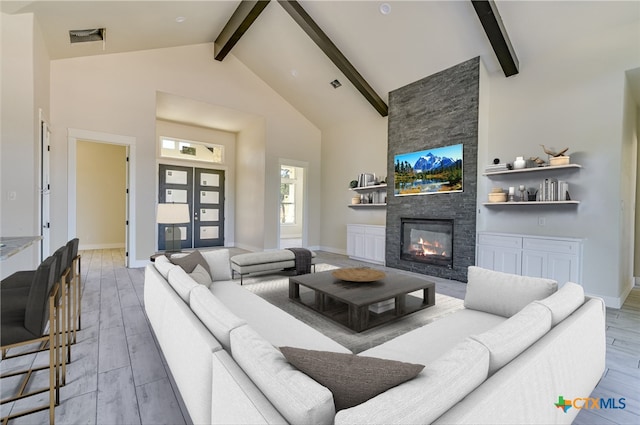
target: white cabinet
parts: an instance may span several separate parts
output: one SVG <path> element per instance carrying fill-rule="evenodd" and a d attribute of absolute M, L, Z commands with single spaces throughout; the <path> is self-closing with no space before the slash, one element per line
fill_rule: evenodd
<path fill-rule="evenodd" d="M 478 237 L 476 263 L 479 267 L 502 272 L 520 275 L 522 269 L 521 265 L 522 257 L 522 238 L 506 236 L 486 234 L 480 234 Z"/>
<path fill-rule="evenodd" d="M 556 280 L 560 286 L 569 281 L 580 283 L 581 277 L 582 241 L 578 239 L 492 233 L 479 233 L 478 237 L 476 263 L 479 267 L 526 276 L 550 278 Z"/>
<path fill-rule="evenodd" d="M 385 264 L 385 226 L 354 224 L 347 224 L 347 253 L 349 257 L 356 259 L 379 264 Z"/>

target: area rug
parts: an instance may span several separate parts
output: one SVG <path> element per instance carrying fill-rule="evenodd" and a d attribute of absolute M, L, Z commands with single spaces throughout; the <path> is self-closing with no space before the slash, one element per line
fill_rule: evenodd
<path fill-rule="evenodd" d="M 441 318 L 463 308 L 463 300 L 440 294 L 438 294 L 436 285 L 436 305 L 425 309 L 399 319 L 363 332 L 357 333 L 330 320 L 311 310 L 292 301 L 288 297 L 288 287 L 289 275 L 284 273 L 248 277 L 244 278 L 244 288 L 258 295 L 267 301 L 309 325 L 354 352 L 358 353 L 383 343 L 388 340 Z M 323 263 L 316 265 L 316 272 L 338 269 L 338 267 Z M 421 297 L 422 291 L 418 291 L 413 295 Z M 305 288 L 301 287 L 301 292 L 305 292 Z"/>

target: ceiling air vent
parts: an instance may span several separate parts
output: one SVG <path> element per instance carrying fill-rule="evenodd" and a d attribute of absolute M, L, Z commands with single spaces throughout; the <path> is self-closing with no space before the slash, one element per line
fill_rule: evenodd
<path fill-rule="evenodd" d="M 104 41 L 106 36 L 106 28 L 98 28 L 94 29 L 74 30 L 69 30 L 70 42 L 72 43 L 87 42 L 100 41 Z"/>

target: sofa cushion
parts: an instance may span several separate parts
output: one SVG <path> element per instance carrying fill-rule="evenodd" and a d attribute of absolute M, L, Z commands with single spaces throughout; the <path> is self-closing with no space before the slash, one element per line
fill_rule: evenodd
<path fill-rule="evenodd" d="M 226 350 L 230 351 L 230 332 L 234 329 L 247 323 L 239 318 L 225 307 L 223 303 L 214 296 L 208 289 L 203 286 L 197 286 L 192 289 L 190 293 L 190 307 L 196 315 L 222 345 Z"/>
<path fill-rule="evenodd" d="M 291 347 L 280 347 L 280 350 L 291 364 L 332 391 L 336 411 L 355 406 L 387 390 L 415 377 L 425 367 L 421 365 L 358 355 L 323 351 L 309 350 Z"/>
<path fill-rule="evenodd" d="M 551 313 L 548 308 L 533 301 L 523 309 L 502 323 L 481 334 L 469 337 L 486 346 L 490 353 L 489 375 L 493 374 L 516 357 L 548 332 L 551 327 Z"/>
<path fill-rule="evenodd" d="M 188 274 L 193 280 L 209 289 L 212 282 L 210 274 L 208 273 L 202 265 L 198 264 L 191 273 Z"/>
<path fill-rule="evenodd" d="M 318 350 L 351 353 L 351 351 L 307 324 L 301 321 L 252 292 L 231 281 L 217 282 L 210 286 L 210 291 L 233 313 L 244 320 L 263 338 L 275 346 L 292 346 L 302 348 Z"/>
<path fill-rule="evenodd" d="M 335 414 L 335 409 L 332 394 L 328 389 L 317 382 L 288 363 L 282 353 L 265 340 L 246 324 L 231 331 L 231 350 L 234 359 L 262 392 L 286 419 L 291 424 L 332 424 Z"/>
<path fill-rule="evenodd" d="M 290 260 L 295 260 L 295 256 L 293 252 L 288 250 L 273 250 L 271 251 L 253 252 L 235 255 L 230 259 L 233 263 L 239 266 L 246 266 L 258 264 L 262 264 L 275 263 Z"/>
<path fill-rule="evenodd" d="M 557 291 L 557 282 L 550 279 L 528 277 L 493 271 L 470 265 L 468 269 L 468 280 L 464 304 L 466 308 L 483 311 L 509 318 L 533 301 L 545 298 Z"/>
<path fill-rule="evenodd" d="M 220 281 L 231 280 L 232 278 L 230 266 L 229 251 L 228 249 L 218 249 L 214 250 L 201 251 L 202 255 L 208 264 L 210 273 L 213 281 Z"/>
<path fill-rule="evenodd" d="M 456 404 L 477 387 L 488 377 L 489 353 L 486 347 L 473 340 L 466 339 L 441 357 L 427 366 L 416 378 L 390 389 L 359 405 L 339 411 L 335 418 L 335 424 L 429 424 Z"/>
<path fill-rule="evenodd" d="M 585 300 L 583 287 L 573 282 L 568 282 L 555 293 L 546 298 L 536 302 L 546 306 L 551 311 L 552 317 L 552 326 L 556 326 L 560 322 L 570 315 L 574 311 L 583 304 Z"/>
<path fill-rule="evenodd" d="M 191 290 L 199 284 L 192 279 L 181 267 L 173 267 L 168 273 L 168 282 L 183 300 L 185 303 L 189 303 L 189 294 Z"/>
<path fill-rule="evenodd" d="M 503 317 L 475 310 L 461 309 L 426 325 L 410 331 L 358 354 L 365 356 L 382 358 L 412 363 L 428 365 L 443 355 L 457 344 L 463 341 L 468 336 L 484 332 L 507 320 Z"/>
<path fill-rule="evenodd" d="M 155 267 L 162 276 L 166 279 L 167 279 L 168 273 L 172 268 L 177 267 L 175 264 L 171 263 L 169 259 L 166 256 L 162 255 L 155 259 L 154 264 Z"/>
<path fill-rule="evenodd" d="M 199 251 L 196 250 L 189 253 L 179 253 L 171 255 L 170 260 L 173 263 L 181 267 L 188 273 L 192 273 L 196 266 L 196 265 L 200 265 L 211 275 L 210 269 L 208 263 Z"/>

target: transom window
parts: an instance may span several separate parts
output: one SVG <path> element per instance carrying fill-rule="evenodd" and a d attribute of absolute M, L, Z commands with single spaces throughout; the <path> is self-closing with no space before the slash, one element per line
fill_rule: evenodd
<path fill-rule="evenodd" d="M 160 157 L 178 158 L 184 160 L 199 161 L 222 164 L 224 161 L 224 145 L 208 144 L 174 138 L 164 137 L 160 137 Z"/>

